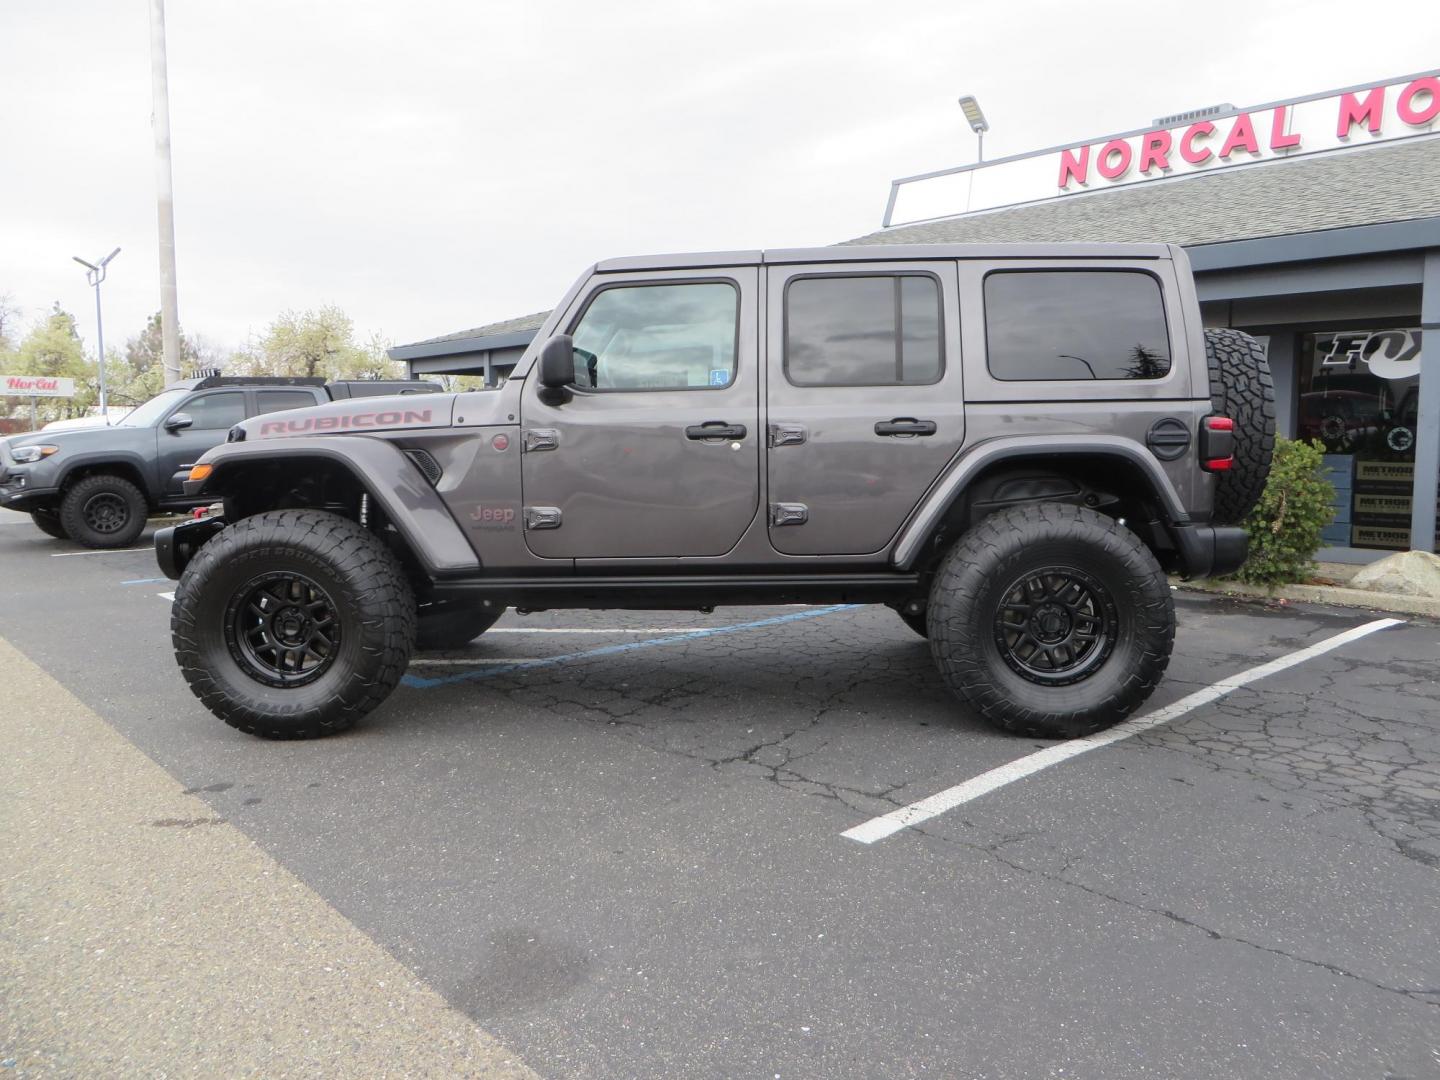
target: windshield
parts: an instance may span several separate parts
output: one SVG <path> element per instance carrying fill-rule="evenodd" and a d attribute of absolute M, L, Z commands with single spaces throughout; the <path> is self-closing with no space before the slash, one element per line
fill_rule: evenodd
<path fill-rule="evenodd" d="M 115 425 L 129 427 L 149 427 L 154 425 L 159 418 L 182 398 L 188 391 L 177 388 L 164 391 L 133 410 Z"/>

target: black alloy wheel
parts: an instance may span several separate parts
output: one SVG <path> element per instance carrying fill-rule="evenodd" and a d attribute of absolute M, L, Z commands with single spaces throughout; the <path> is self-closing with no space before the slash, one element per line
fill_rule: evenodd
<path fill-rule="evenodd" d="M 130 520 L 129 507 L 120 495 L 112 491 L 102 491 L 94 494 L 85 500 L 81 507 L 81 517 L 87 527 L 100 536 L 110 536 L 124 529 Z"/>
<path fill-rule="evenodd" d="M 252 579 L 233 594 L 225 615 L 227 644 L 236 663 L 255 680 L 271 687 L 299 687 L 319 679 L 333 662 L 341 640 L 341 627 L 333 600 L 318 583 L 301 573 L 276 571 Z"/>
<path fill-rule="evenodd" d="M 1113 649 L 1117 616 L 1112 595 L 1096 577 L 1074 567 L 1052 566 L 1028 572 L 1006 589 L 995 614 L 994 633 L 996 646 L 1009 668 L 1026 680 L 1044 686 L 1063 686 L 1087 678 L 1100 667 Z"/>

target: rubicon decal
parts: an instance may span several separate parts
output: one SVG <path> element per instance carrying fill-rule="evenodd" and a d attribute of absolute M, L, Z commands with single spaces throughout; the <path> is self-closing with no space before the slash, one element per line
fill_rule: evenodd
<path fill-rule="evenodd" d="M 303 434 L 318 432 L 430 425 L 433 412 L 429 409 L 417 410 L 390 410 L 378 412 L 332 415 L 325 415 L 269 420 L 262 424 L 259 433 L 261 437 L 274 435 Z"/>

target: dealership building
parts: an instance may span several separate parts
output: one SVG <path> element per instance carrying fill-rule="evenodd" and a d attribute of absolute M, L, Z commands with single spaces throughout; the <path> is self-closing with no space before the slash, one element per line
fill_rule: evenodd
<path fill-rule="evenodd" d="M 1440 70 L 1250 107 L 1218 106 L 1163 119 L 1139 130 L 893 181 L 881 229 L 847 244 L 1145 241 L 1181 243 L 1192 261 L 1206 326 L 1242 328 L 1265 343 L 1276 383 L 1280 433 L 1323 442 L 1336 491 L 1336 513 L 1322 557 L 1361 561 L 1398 549 L 1440 550 L 1440 350 L 1421 369 L 1424 333 L 1440 342 Z M 513 367 L 549 313 L 540 313 L 390 350 L 416 376 L 437 373 L 483 375 L 493 384 Z"/>

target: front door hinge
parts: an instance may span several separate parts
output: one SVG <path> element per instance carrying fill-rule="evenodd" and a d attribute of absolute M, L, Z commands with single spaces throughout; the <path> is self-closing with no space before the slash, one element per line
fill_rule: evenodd
<path fill-rule="evenodd" d="M 778 526 L 803 525 L 808 521 L 808 508 L 805 504 L 797 503 L 772 503 L 771 508 L 771 525 Z"/>
<path fill-rule="evenodd" d="M 769 425 L 769 445 L 773 447 L 802 444 L 806 441 L 807 434 L 804 426 L 788 423 L 777 423 Z"/>
<path fill-rule="evenodd" d="M 556 529 L 562 526 L 562 512 L 558 507 L 535 506 L 526 506 L 523 511 L 526 530 L 537 530 Z"/>
<path fill-rule="evenodd" d="M 545 429 L 536 428 L 525 430 L 523 434 L 523 452 L 533 452 L 553 450 L 559 446 L 559 432 L 555 429 Z"/>

